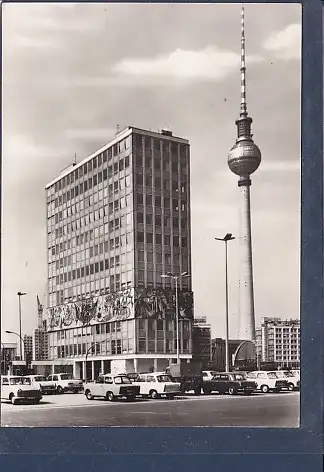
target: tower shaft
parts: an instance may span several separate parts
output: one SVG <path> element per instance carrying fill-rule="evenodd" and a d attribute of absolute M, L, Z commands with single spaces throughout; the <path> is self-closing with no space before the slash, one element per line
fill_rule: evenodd
<path fill-rule="evenodd" d="M 255 340 L 255 324 L 254 301 L 253 278 L 252 244 L 251 233 L 251 219 L 250 196 L 250 184 L 245 180 L 243 185 L 240 186 L 240 224 L 239 247 L 239 339 L 246 340 Z"/>
<path fill-rule="evenodd" d="M 240 91 L 240 111 L 239 116 L 235 123 L 237 127 L 237 136 L 236 143 L 229 152 L 228 163 L 230 170 L 239 177 L 238 185 L 240 190 L 240 222 L 239 253 L 239 339 L 255 341 L 255 321 L 253 275 L 252 250 L 250 197 L 251 176 L 258 168 L 261 162 L 261 154 L 260 150 L 253 140 L 251 130 L 252 118 L 248 115 L 247 106 L 246 87 L 245 36 L 244 13 L 244 8 L 242 5 L 241 20 L 241 65 L 240 72 L 241 76 Z"/>

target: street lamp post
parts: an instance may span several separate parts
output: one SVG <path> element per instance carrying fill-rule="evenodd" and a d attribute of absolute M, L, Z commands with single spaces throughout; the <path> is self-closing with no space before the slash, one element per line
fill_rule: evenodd
<path fill-rule="evenodd" d="M 190 276 L 187 272 L 183 272 L 183 273 L 177 275 L 170 272 L 166 274 L 161 275 L 162 278 L 172 278 L 175 282 L 175 299 L 176 305 L 175 309 L 176 313 L 176 344 L 177 364 L 181 363 L 180 362 L 179 353 L 179 318 L 178 297 L 178 281 L 183 277 L 190 277 Z"/>
<path fill-rule="evenodd" d="M 22 361 L 23 359 L 22 342 L 22 328 L 21 311 L 21 296 L 27 295 L 25 294 L 27 293 L 18 291 L 17 293 L 19 302 L 19 328 L 20 346 L 20 355 Z"/>
<path fill-rule="evenodd" d="M 225 346 L 225 368 L 226 372 L 229 372 L 229 318 L 228 295 L 228 255 L 227 242 L 236 238 L 234 237 L 233 237 L 231 233 L 227 233 L 224 237 L 225 238 L 215 238 L 215 240 L 221 241 L 225 242 L 225 281 L 226 303 L 226 310 L 225 329 L 226 333 Z"/>

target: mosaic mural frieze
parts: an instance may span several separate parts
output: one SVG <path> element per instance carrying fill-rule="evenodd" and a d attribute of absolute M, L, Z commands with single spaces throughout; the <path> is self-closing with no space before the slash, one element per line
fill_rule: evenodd
<path fill-rule="evenodd" d="M 100 322 L 119 321 L 135 317 L 138 318 L 174 319 L 176 311 L 176 301 L 175 290 L 159 288 L 136 288 L 92 297 L 88 299 L 59 306 L 47 309 L 47 325 L 49 330 L 85 326 Z M 193 293 L 189 291 L 178 290 L 178 299 L 179 317 L 185 319 L 193 319 Z"/>

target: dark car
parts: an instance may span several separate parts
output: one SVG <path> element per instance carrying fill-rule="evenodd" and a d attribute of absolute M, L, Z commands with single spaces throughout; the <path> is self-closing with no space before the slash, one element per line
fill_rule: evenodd
<path fill-rule="evenodd" d="M 221 394 L 227 393 L 231 395 L 234 395 L 238 393 L 243 393 L 248 396 L 257 390 L 257 386 L 256 382 L 246 379 L 245 374 L 241 373 L 232 372 L 230 373 L 215 373 L 211 380 L 207 380 L 203 382 L 203 391 L 205 394 L 209 394 L 213 391 L 219 392 Z"/>

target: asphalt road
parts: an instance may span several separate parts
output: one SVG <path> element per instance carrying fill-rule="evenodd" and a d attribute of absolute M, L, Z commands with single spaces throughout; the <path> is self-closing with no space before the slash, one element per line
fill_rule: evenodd
<path fill-rule="evenodd" d="M 133 403 L 121 400 L 111 403 L 104 400 L 86 400 L 83 394 L 76 395 L 48 396 L 44 397 L 40 405 L 12 405 L 3 401 L 1 405 L 1 426 L 17 426 L 62 427 L 85 426 L 101 427 L 114 426 L 236 426 L 263 427 L 298 427 L 299 421 L 299 392 L 284 392 L 269 394 L 257 394 L 250 396 L 237 396 L 217 395 L 180 397 L 174 400 L 149 400 L 139 399 Z"/>

